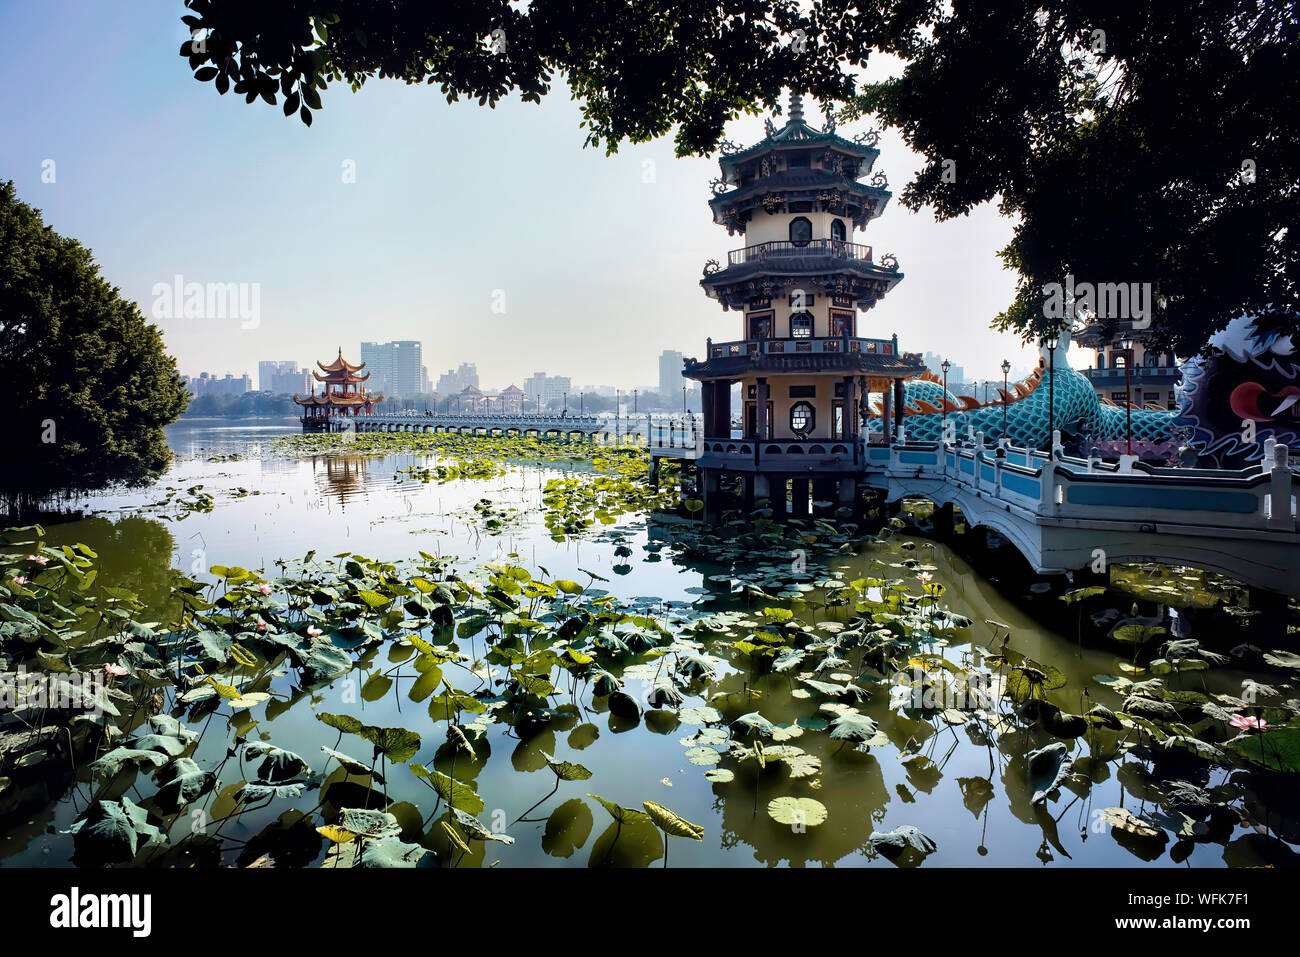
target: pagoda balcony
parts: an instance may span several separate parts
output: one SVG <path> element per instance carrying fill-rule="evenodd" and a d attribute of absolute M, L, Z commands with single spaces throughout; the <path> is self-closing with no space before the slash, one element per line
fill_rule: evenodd
<path fill-rule="evenodd" d="M 1181 377 L 1181 369 L 1176 366 L 1142 366 L 1134 365 L 1130 371 L 1131 384 L 1164 385 L 1174 385 Z M 1121 366 L 1113 368 L 1078 370 L 1095 386 L 1122 386 L 1125 382 L 1125 369 Z"/>
<path fill-rule="evenodd" d="M 752 437 L 706 437 L 701 444 L 697 464 L 705 468 L 723 469 L 736 472 L 782 472 L 792 474 L 850 473 L 859 471 L 864 460 L 863 449 L 864 438 L 859 437 L 845 438 L 781 439 L 758 440 Z"/>
<path fill-rule="evenodd" d="M 728 268 L 765 262 L 807 259 L 831 259 L 872 263 L 872 247 L 843 240 L 825 239 L 815 239 L 799 243 L 788 241 L 772 241 L 749 246 L 728 252 Z"/>
<path fill-rule="evenodd" d="M 710 341 L 708 345 L 708 358 L 714 359 L 732 356 L 803 354 L 841 354 L 860 353 L 876 355 L 894 355 L 896 343 L 891 339 L 876 339 L 841 336 L 829 338 L 765 338 L 716 343 Z"/>

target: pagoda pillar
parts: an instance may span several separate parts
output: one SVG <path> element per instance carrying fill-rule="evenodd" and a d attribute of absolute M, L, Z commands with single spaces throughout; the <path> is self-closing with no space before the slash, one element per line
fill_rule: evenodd
<path fill-rule="evenodd" d="M 881 420 L 883 441 L 887 445 L 891 444 L 893 440 L 892 415 L 892 391 L 887 387 L 882 394 L 882 411 Z"/>
<path fill-rule="evenodd" d="M 758 378 L 755 390 L 756 405 L 755 414 L 756 435 L 754 437 L 756 441 L 762 441 L 767 439 L 769 434 L 768 411 L 768 405 L 770 393 L 770 387 L 767 378 Z"/>
<path fill-rule="evenodd" d="M 894 384 L 894 407 L 893 411 L 894 427 L 895 436 L 902 434 L 903 412 L 905 407 L 904 394 L 904 386 L 902 378 L 897 378 L 893 380 Z"/>

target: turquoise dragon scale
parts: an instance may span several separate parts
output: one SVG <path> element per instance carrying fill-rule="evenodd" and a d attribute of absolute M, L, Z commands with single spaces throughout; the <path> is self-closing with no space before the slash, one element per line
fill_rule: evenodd
<path fill-rule="evenodd" d="M 944 434 L 946 417 L 948 437 L 963 441 L 972 433 L 983 433 L 986 442 L 993 443 L 1005 433 L 1013 446 L 1047 449 L 1050 438 L 1049 416 L 1067 449 L 1086 456 L 1095 450 L 1109 459 L 1125 450 L 1131 425 L 1134 452 L 1143 458 L 1175 461 L 1184 436 L 1174 423 L 1177 411 L 1135 406 L 1128 410 L 1100 398 L 1089 380 L 1070 366 L 1068 358 L 1069 337 L 1063 337 L 1050 363 L 1045 349 L 1037 369 L 1025 380 L 1011 384 L 1005 393 L 998 387 L 998 398 L 986 402 L 945 391 L 943 384 L 932 373 L 904 382 L 904 434 L 908 441 L 938 441 Z M 880 432 L 882 408 L 878 400 L 867 415 L 870 429 Z"/>

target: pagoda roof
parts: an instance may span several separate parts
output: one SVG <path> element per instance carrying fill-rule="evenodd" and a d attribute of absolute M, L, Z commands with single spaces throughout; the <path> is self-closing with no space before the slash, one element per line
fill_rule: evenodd
<path fill-rule="evenodd" d="M 324 406 L 345 407 L 362 406 L 376 404 L 383 401 L 384 395 L 370 395 L 362 393 L 352 393 L 347 395 L 331 394 L 313 394 L 305 397 L 293 396 L 294 402 L 301 406 Z"/>
<path fill-rule="evenodd" d="M 340 346 L 336 360 L 327 365 L 319 361 L 317 363 L 321 370 L 330 373 L 337 373 L 341 372 L 354 373 L 365 367 L 366 363 L 364 361 L 355 365 L 348 362 L 343 358 Z"/>
<path fill-rule="evenodd" d="M 513 384 L 512 384 L 502 390 L 500 394 L 505 395 L 507 394 L 512 395 L 524 395 L 523 390 Z"/>
<path fill-rule="evenodd" d="M 322 375 L 313 369 L 312 374 L 316 381 L 332 384 L 349 383 L 357 383 L 367 381 L 372 373 L 367 372 L 362 375 L 357 375 L 351 372 L 341 370 L 329 372 L 327 375 Z"/>
<path fill-rule="evenodd" d="M 736 182 L 735 173 L 738 166 L 767 152 L 814 147 L 828 147 L 865 161 L 868 169 L 880 152 L 874 148 L 877 134 L 861 134 L 857 140 L 848 140 L 835 133 L 833 123 L 823 130 L 815 129 L 804 119 L 801 94 L 794 92 L 791 97 L 786 123 L 779 130 L 768 120 L 768 134 L 765 139 L 747 148 L 723 153 L 719 160 L 724 182 Z"/>

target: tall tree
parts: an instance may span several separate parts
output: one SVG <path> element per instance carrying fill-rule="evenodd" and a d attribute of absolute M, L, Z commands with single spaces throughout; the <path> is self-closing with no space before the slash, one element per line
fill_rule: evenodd
<path fill-rule="evenodd" d="M 166 354 L 159 330 L 102 278 L 89 250 L 74 240 L 62 237 L 43 223 L 39 211 L 17 200 L 13 182 L 0 184 L 0 379 L 7 393 L 6 467 L 0 471 L 0 492 L 10 519 L 27 513 L 52 498 L 103 488 L 116 483 L 140 484 L 162 473 L 171 459 L 162 428 L 184 411 L 188 398 L 172 358 Z"/>
<path fill-rule="evenodd" d="M 941 220 L 993 200 L 1018 221 L 1003 261 L 1021 275 L 1017 296 L 995 325 L 1033 337 L 1050 327 L 1042 286 L 1051 283 L 1151 283 L 1155 341 L 1187 356 L 1200 350 L 1211 333 L 1245 311 L 1262 313 L 1260 325 L 1297 329 L 1300 304 L 1300 95 L 1300 24 L 1295 3 L 1266 0 L 1002 0 L 955 0 L 950 7 L 900 3 L 880 24 L 879 47 L 908 61 L 900 77 L 866 89 L 855 111 L 877 113 L 927 159 L 900 198 L 908 207 L 932 206 Z"/>

